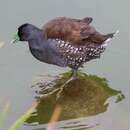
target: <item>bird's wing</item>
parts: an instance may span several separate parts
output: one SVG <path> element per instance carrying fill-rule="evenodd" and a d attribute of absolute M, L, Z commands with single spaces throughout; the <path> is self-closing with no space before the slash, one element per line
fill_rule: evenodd
<path fill-rule="evenodd" d="M 50 21 L 46 24 L 43 27 L 43 31 L 46 32 L 47 38 L 49 38 L 56 39 L 56 38 L 66 41 L 70 41 L 72 43 L 81 43 L 84 38 L 89 37 L 93 30 L 94 31 L 93 27 L 91 30 L 91 26 L 88 25 L 92 22 L 92 18 L 91 17 L 87 17 L 83 19 L 74 19 L 63 17 L 58 17 L 60 18 L 56 18 Z"/>
<path fill-rule="evenodd" d="M 65 18 L 61 17 L 63 18 L 56 18 L 50 21 L 46 24 L 45 25 L 43 28 L 43 31 L 47 34 L 47 38 L 54 38 L 54 39 L 58 38 L 64 40 L 68 40 L 70 35 L 72 32 L 72 31 L 77 30 L 78 26 L 76 26 L 74 22 L 70 21 L 70 19 Z"/>
<path fill-rule="evenodd" d="M 43 30 L 45 34 L 46 32 L 47 39 L 59 39 L 61 40 L 70 42 L 72 44 L 81 44 L 94 43 L 101 44 L 107 39 L 110 37 L 107 33 L 107 35 L 104 35 L 96 31 L 96 29 L 92 26 L 88 25 L 92 22 L 93 19 L 91 17 L 87 17 L 83 19 L 75 19 L 63 17 L 59 17 L 50 21 L 46 24 L 44 25 Z"/>

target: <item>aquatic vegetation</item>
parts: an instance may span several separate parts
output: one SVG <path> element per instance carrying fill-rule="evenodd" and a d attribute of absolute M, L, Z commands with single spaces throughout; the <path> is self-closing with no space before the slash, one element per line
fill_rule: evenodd
<path fill-rule="evenodd" d="M 2 112 L 0 112 L 0 128 L 1 130 L 4 124 L 4 122 L 10 107 L 10 103 L 8 101 L 5 105 L 5 106 Z"/>
<path fill-rule="evenodd" d="M 30 124 L 36 124 L 34 123 L 41 124 L 48 123 L 53 112 L 53 111 L 57 105 L 60 105 L 62 109 L 61 114 L 59 118 L 60 121 L 64 120 L 73 119 L 95 115 L 102 113 L 106 111 L 109 105 L 110 104 L 105 102 L 111 97 L 114 96 L 118 99 L 115 102 L 119 101 L 119 94 L 120 96 L 120 101 L 124 98 L 123 93 L 122 95 L 121 91 L 115 90 L 111 88 L 110 87 L 106 79 L 104 78 L 99 77 L 95 75 L 89 75 L 78 71 L 78 79 L 70 82 L 66 85 L 60 95 L 59 99 L 57 101 L 56 98 L 57 94 L 60 89 L 60 88 L 65 81 L 69 79 L 71 73 L 70 72 L 64 73 L 59 76 L 51 77 L 52 76 L 42 76 L 40 78 L 33 86 L 35 88 L 36 86 L 36 92 L 37 94 L 36 99 L 38 103 L 36 110 L 27 120 L 26 122 Z M 44 80 L 47 79 L 47 81 Z M 49 77 L 50 77 L 50 81 L 49 78 Z"/>
<path fill-rule="evenodd" d="M 3 47 L 5 43 L 0 41 L 0 48 L 2 48 Z"/>
<path fill-rule="evenodd" d="M 21 126 L 22 124 L 23 126 L 24 122 L 28 119 L 26 118 L 30 118 L 29 117 L 32 113 L 37 105 L 37 103 L 35 103 L 31 106 L 32 107 L 28 109 L 27 112 L 26 112 L 20 117 L 15 121 L 9 129 L 10 130 L 18 130 Z M 56 121 L 58 121 L 61 111 L 61 107 L 60 106 L 56 106 L 56 108 L 55 108 L 51 118 L 49 122 L 49 124 L 47 130 L 53 130 L 55 125 Z M 0 128 L 1 130 L 4 124 L 5 118 L 7 115 L 8 111 L 10 107 L 10 105 L 8 102 L 4 108 L 3 112 L 0 113 Z"/>
<path fill-rule="evenodd" d="M 8 129 L 11 130 L 17 130 L 23 123 L 24 125 L 24 122 L 28 119 L 26 118 L 30 118 L 29 117 L 32 113 L 37 105 L 37 103 L 34 103 L 31 108 L 27 110 L 28 111 L 24 113 L 26 114 L 24 114 L 14 122 L 14 124 Z"/>
<path fill-rule="evenodd" d="M 48 124 L 47 130 L 53 130 L 55 126 L 56 120 L 57 122 L 59 118 L 61 113 L 62 108 L 60 106 L 56 106 L 53 113 L 50 121 L 49 122 L 49 126 Z"/>
<path fill-rule="evenodd" d="M 10 130 L 18 130 L 18 128 L 20 128 L 22 124 L 23 126 L 24 122 L 28 119 L 26 118 L 30 118 L 29 117 L 32 113 L 37 105 L 37 103 L 34 103 L 31 108 L 26 111 L 28 112 L 26 112 L 20 117 L 15 121 L 9 129 Z M 3 128 L 5 120 L 6 117 L 7 119 L 7 115 L 10 107 L 10 103 L 6 103 L 6 104 L 2 112 L 0 112 L 0 130 Z"/>
<path fill-rule="evenodd" d="M 62 91 L 58 100 L 56 100 L 56 96 L 62 85 L 67 79 L 69 79 L 71 73 L 70 72 L 64 73 L 58 76 L 53 77 L 53 79 L 51 76 L 52 81 L 49 81 L 49 77 L 47 77 L 47 81 L 42 81 L 46 79 L 41 76 L 42 80 L 38 81 L 37 82 L 33 87 L 35 87 L 35 85 L 41 89 L 37 92 L 36 101 L 24 114 L 15 121 L 9 129 L 10 130 L 18 130 L 25 122 L 31 124 L 35 124 L 36 122 L 39 124 L 49 123 L 47 128 L 45 129 L 48 130 L 53 130 L 57 121 L 72 119 L 90 116 L 105 112 L 107 109 L 109 105 L 109 103 L 105 103 L 109 97 L 116 96 L 117 98 L 116 103 L 120 101 L 126 97 L 120 92 L 122 91 L 115 90 L 109 87 L 107 80 L 104 78 L 99 77 L 95 75 L 88 75 L 79 71 L 78 72 L 78 79 L 75 80 L 68 83 Z M 2 128 L 9 109 L 11 104 L 7 103 L 4 108 L 4 109 L 0 114 L 0 128 Z"/>

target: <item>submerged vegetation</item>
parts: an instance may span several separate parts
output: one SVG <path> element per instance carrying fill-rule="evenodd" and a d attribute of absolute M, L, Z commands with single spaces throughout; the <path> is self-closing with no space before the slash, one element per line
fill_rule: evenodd
<path fill-rule="evenodd" d="M 9 129 L 10 130 L 18 130 L 25 122 L 29 124 L 42 124 L 50 122 L 48 126 L 47 130 L 53 130 L 56 121 L 61 120 L 73 119 L 81 117 L 85 117 L 95 115 L 102 113 L 106 111 L 110 103 L 106 103 L 107 99 L 115 95 L 118 99 L 114 102 L 118 102 L 125 98 L 121 91 L 118 91 L 111 88 L 109 86 L 106 79 L 104 78 L 99 77 L 95 75 L 88 75 L 79 71 L 78 74 L 78 79 L 72 81 L 67 84 L 66 85 L 63 90 L 60 94 L 60 97 L 56 100 L 57 93 L 59 92 L 61 87 L 65 82 L 67 80 L 70 78 L 70 72 L 65 73 L 58 76 L 53 77 L 51 76 L 41 76 L 39 80 L 37 80 L 33 87 L 38 87 L 36 92 L 37 94 L 36 98 L 36 102 L 32 105 L 33 106 L 26 111 L 19 119 L 17 119 Z M 1 129 L 4 123 L 5 117 L 7 117 L 7 113 L 9 109 L 10 105 L 7 103 L 3 111 L 4 112 L 0 112 L 0 127 Z M 46 79 L 47 81 L 44 80 Z"/>

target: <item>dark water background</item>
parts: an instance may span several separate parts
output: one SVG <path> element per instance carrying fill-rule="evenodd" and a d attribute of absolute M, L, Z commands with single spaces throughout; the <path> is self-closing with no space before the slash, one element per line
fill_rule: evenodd
<path fill-rule="evenodd" d="M 99 1 L 91 0 L 40 0 L 34 1 L 28 0 L 0 0 L 0 41 L 5 41 L 5 46 L 0 49 L 0 102 L 4 102 L 8 100 L 11 102 L 11 108 L 8 114 L 5 125 L 5 130 L 23 113 L 24 113 L 34 100 L 34 92 L 31 87 L 33 80 L 40 74 L 47 74 L 56 75 L 60 73 L 64 72 L 69 69 L 61 68 L 54 66 L 41 63 L 32 57 L 28 49 L 28 44 L 19 42 L 19 43 L 15 45 L 10 44 L 11 39 L 18 26 L 26 22 L 31 23 L 40 27 L 46 22 L 51 19 L 58 16 L 65 16 L 77 18 L 82 18 L 86 16 L 91 16 L 94 20 L 92 24 L 101 32 L 112 32 L 118 29 L 120 32 L 118 36 L 112 40 L 106 51 L 100 60 L 91 61 L 91 62 L 85 65 L 84 72 L 97 75 L 101 77 L 105 77 L 109 81 L 109 85 L 114 89 L 119 90 L 125 95 L 125 99 L 117 104 L 112 103 L 109 108 L 107 112 L 99 115 L 81 119 L 77 119 L 79 124 L 90 124 L 88 125 L 103 124 L 99 127 L 95 127 L 91 129 L 98 130 L 130 130 L 130 93 L 129 95 L 130 88 L 130 81 L 129 77 L 130 73 L 130 35 L 129 28 L 130 18 L 129 9 L 130 1 L 128 0 L 121 1 L 117 0 L 97 0 Z M 29 130 L 34 127 L 23 126 L 20 130 Z M 65 125 L 65 121 L 61 121 L 60 125 Z M 68 123 L 72 123 L 69 120 Z M 2 107 L 3 103 L 0 104 Z"/>

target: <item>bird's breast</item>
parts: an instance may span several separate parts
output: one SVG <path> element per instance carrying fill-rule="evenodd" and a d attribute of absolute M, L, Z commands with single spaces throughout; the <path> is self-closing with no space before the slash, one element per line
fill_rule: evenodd
<path fill-rule="evenodd" d="M 33 48 L 30 47 L 30 50 L 33 56 L 38 60 L 45 63 L 56 65 L 63 67 L 65 67 L 67 65 L 65 59 L 64 61 L 63 57 L 60 57 L 62 56 L 58 53 L 57 52 L 54 47 L 53 49 L 48 46 L 45 46 L 45 47 L 41 49 L 37 49 Z"/>
<path fill-rule="evenodd" d="M 43 51 L 37 49 L 31 48 L 30 47 L 30 51 L 33 56 L 40 61 L 42 61 L 42 62 L 46 60 L 47 59 L 46 56 Z"/>

